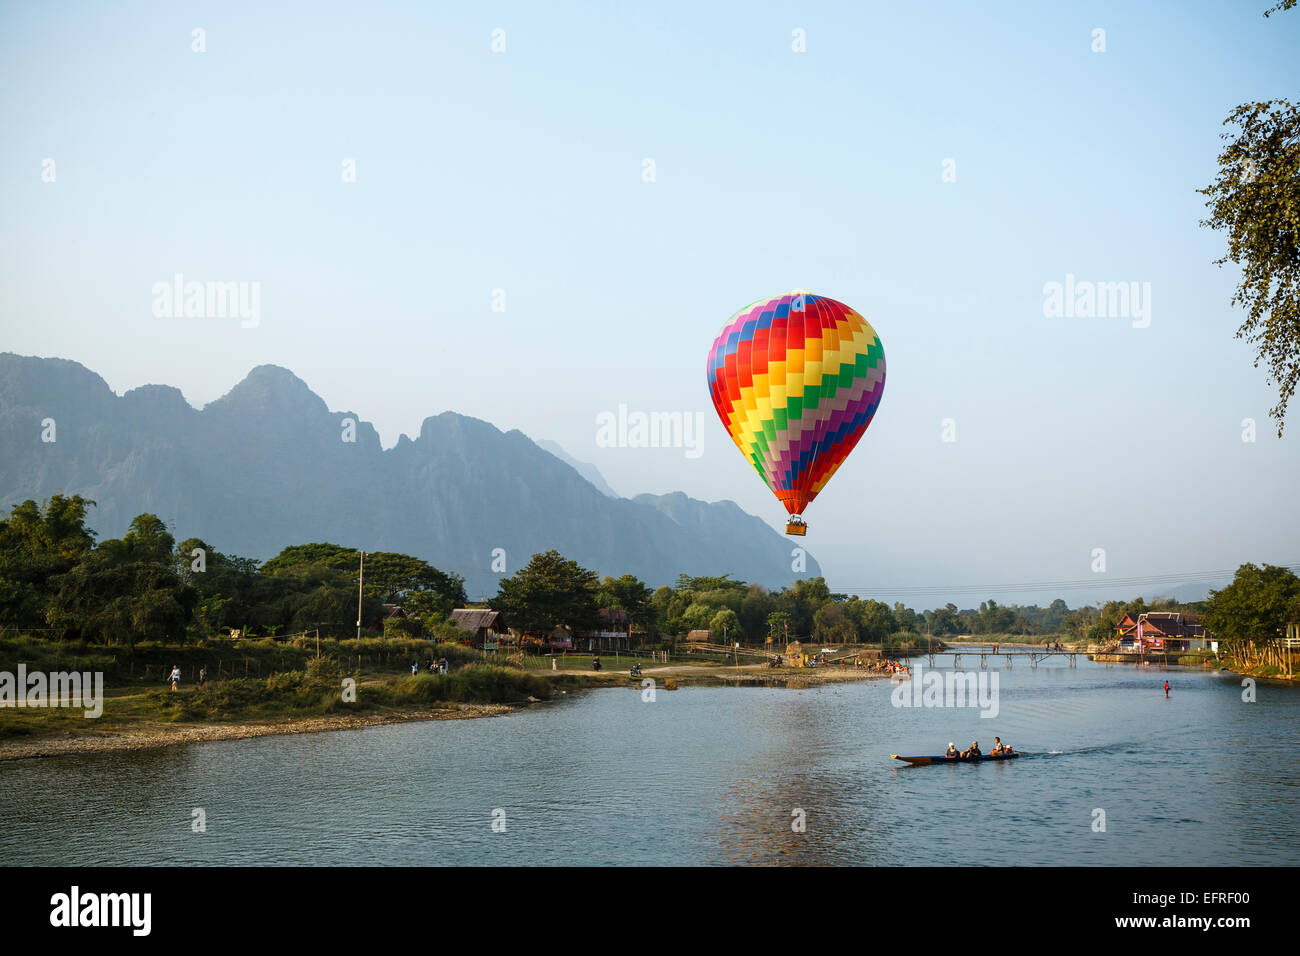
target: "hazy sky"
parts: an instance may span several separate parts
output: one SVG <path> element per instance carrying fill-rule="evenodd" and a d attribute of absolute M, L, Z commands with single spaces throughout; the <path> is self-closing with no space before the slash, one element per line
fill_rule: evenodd
<path fill-rule="evenodd" d="M 1144 592 L 1113 579 L 1231 568 L 1247 560 L 1300 564 L 1300 408 L 1282 442 L 1266 416 L 1275 394 L 1234 332 L 1242 316 L 1228 306 L 1236 271 L 1212 266 L 1226 240 L 1198 226 L 1225 116 L 1239 102 L 1300 94 L 1300 11 L 1261 17 L 1273 0 L 1225 3 L 939 3 L 301 4 L 3 4 L 0 25 L 0 350 L 78 360 L 121 392 L 148 382 L 176 385 L 195 406 L 217 399 L 259 363 L 290 367 L 333 407 L 373 420 L 387 446 L 448 408 L 560 443 L 576 458 L 595 463 L 620 494 L 681 490 L 707 500 L 730 498 L 779 527 L 785 514 L 717 422 L 704 381 L 708 346 L 731 313 L 758 298 L 802 287 L 849 303 L 875 326 L 889 362 L 883 404 L 865 439 L 808 512 L 808 544 L 834 589 L 990 585 L 989 594 L 1027 602 L 1055 595 L 1001 592 L 991 585 L 1096 579 L 1099 591 Z M 596 417 L 623 404 L 631 411 L 704 412 L 703 451 L 597 447 Z M 180 273 L 188 280 L 260 283 L 259 321 L 155 316 L 152 288 Z M 1044 284 L 1136 281 L 1147 317 L 1046 317 Z M 1094 548 L 1106 549 L 1106 575 L 1093 573 Z M 1242 441 L 1244 418 L 1257 421 L 1257 441 Z"/>

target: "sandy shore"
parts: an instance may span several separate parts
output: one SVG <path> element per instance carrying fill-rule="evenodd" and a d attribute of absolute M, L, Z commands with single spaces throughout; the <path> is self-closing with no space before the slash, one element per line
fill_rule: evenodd
<path fill-rule="evenodd" d="M 146 749 L 217 740 L 239 739 L 272 735 L 308 733 L 349 729 L 420 720 L 462 719 L 500 715 L 511 711 L 514 707 L 498 704 L 460 704 L 446 707 L 375 714 L 322 716 L 195 726 L 151 723 L 119 731 L 93 734 L 66 734 L 29 740 L 12 740 L 0 742 L 0 761 Z"/>

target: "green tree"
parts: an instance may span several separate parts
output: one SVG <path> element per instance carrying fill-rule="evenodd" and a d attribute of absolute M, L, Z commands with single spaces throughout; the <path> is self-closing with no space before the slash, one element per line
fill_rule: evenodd
<path fill-rule="evenodd" d="M 326 542 L 317 542 L 308 544 L 288 546 L 261 566 L 262 573 L 270 575 L 286 572 L 300 571 L 307 566 L 326 566 L 340 571 L 349 572 L 356 578 L 359 567 L 360 554 L 357 549 L 349 548 Z"/>
<path fill-rule="evenodd" d="M 834 601 L 829 600 L 815 612 L 813 620 L 813 635 L 816 640 L 825 643 L 853 643 L 858 641 L 859 636 L 857 626 L 840 605 Z"/>
<path fill-rule="evenodd" d="M 0 521 L 0 622 L 31 626 L 44 624 L 55 588 L 53 580 L 73 569 L 94 546 L 94 533 L 85 527 L 87 508 L 95 502 L 77 495 L 69 497 L 57 494 L 40 505 L 30 499 L 12 507 L 9 517 Z"/>
<path fill-rule="evenodd" d="M 770 633 L 767 624 L 769 616 L 777 607 L 776 601 L 768 591 L 760 585 L 751 584 L 741 600 L 738 612 L 741 622 L 742 631 L 752 639 L 763 639 Z"/>
<path fill-rule="evenodd" d="M 685 627 L 689 630 L 711 630 L 710 624 L 718 609 L 711 605 L 700 603 L 693 603 L 683 611 L 680 619 Z"/>
<path fill-rule="evenodd" d="M 528 565 L 513 576 L 501 580 L 493 607 L 502 613 L 509 624 L 524 633 L 547 634 L 557 626 L 566 625 L 576 630 L 593 629 L 597 622 L 599 579 L 596 574 L 563 557 L 559 552 L 552 550 L 533 556 Z"/>
<path fill-rule="evenodd" d="M 1226 144 L 1218 158 L 1219 171 L 1215 182 L 1201 191 L 1211 214 L 1201 225 L 1227 232 L 1228 250 L 1215 264 L 1234 263 L 1242 270 L 1231 303 L 1246 307 L 1246 319 L 1235 334 L 1256 346 L 1255 366 L 1265 363 L 1278 390 L 1278 403 L 1269 411 L 1282 435 L 1287 406 L 1300 378 L 1300 107 L 1284 99 L 1251 102 L 1236 107 L 1223 123 L 1237 130 L 1221 134 Z M 1293 9 L 1297 0 L 1281 0 L 1264 14 Z"/>
<path fill-rule="evenodd" d="M 79 636 L 109 643 L 124 643 L 132 651 L 136 641 L 181 642 L 200 596 L 195 588 L 180 580 L 173 552 L 173 538 L 159 518 L 149 513 L 136 516 L 123 538 L 106 540 L 86 555 L 73 569 L 55 579 L 56 589 L 48 614 L 52 623 L 66 627 Z"/>
<path fill-rule="evenodd" d="M 1056 633 L 1061 629 L 1062 623 L 1070 612 L 1069 607 L 1063 599 L 1057 598 L 1051 604 L 1046 611 L 1040 623 L 1041 633 Z"/>
<path fill-rule="evenodd" d="M 767 635 L 772 637 L 774 644 L 783 645 L 796 638 L 798 633 L 791 630 L 791 617 L 787 612 L 778 610 L 769 613 L 765 622 Z"/>
<path fill-rule="evenodd" d="M 406 554 L 386 552 L 366 553 L 364 573 L 364 591 L 387 603 L 403 603 L 412 595 L 419 593 L 431 595 L 445 610 L 442 616 L 447 616 L 456 607 L 463 606 L 466 600 L 463 578 L 458 574 L 441 571 L 421 559 Z"/>
<path fill-rule="evenodd" d="M 931 634 L 937 636 L 950 635 L 959 633 L 958 608 L 950 602 L 943 607 L 927 612 L 927 621 Z"/>
<path fill-rule="evenodd" d="M 716 613 L 709 622 L 709 629 L 712 637 L 717 641 L 724 641 L 731 642 L 740 640 L 742 635 L 739 618 L 735 611 L 725 608 Z"/>
<path fill-rule="evenodd" d="M 674 589 L 680 592 L 688 591 L 699 592 L 722 590 L 733 590 L 743 592 L 749 586 L 744 582 L 732 580 L 730 575 L 714 576 L 691 577 L 685 574 L 680 574 Z"/>
<path fill-rule="evenodd" d="M 360 550 L 325 542 L 288 546 L 261 567 L 263 576 L 274 580 L 278 612 L 291 629 L 306 629 L 322 622 L 337 626 L 350 616 L 355 621 L 355 592 L 359 578 L 363 578 L 363 626 L 374 627 L 383 623 L 383 603 L 400 604 L 407 613 L 420 618 L 425 632 L 431 635 L 450 615 L 452 610 L 467 604 L 463 578 L 458 574 L 445 572 L 416 557 L 396 552 L 366 552 L 362 574 Z M 300 585 L 286 584 L 286 579 L 296 579 Z M 352 597 L 334 591 L 344 592 L 350 586 Z"/>
<path fill-rule="evenodd" d="M 889 606 L 881 601 L 867 600 L 864 604 L 859 620 L 859 631 L 863 640 L 872 643 L 883 643 L 888 636 L 899 630 L 897 619 Z"/>
<path fill-rule="evenodd" d="M 1010 631 L 1015 621 L 1016 615 L 1014 609 L 1000 606 L 994 599 L 990 599 L 986 602 L 981 602 L 975 631 L 985 634 L 1005 633 Z"/>
<path fill-rule="evenodd" d="M 1062 618 L 1059 628 L 1059 632 L 1076 640 L 1081 640 L 1089 638 L 1089 632 L 1099 614 L 1098 608 L 1085 606 L 1078 609 L 1071 611 Z M 1108 630 L 1100 642 L 1105 642 L 1111 639 L 1112 633 Z"/>
<path fill-rule="evenodd" d="M 1248 563 L 1239 567 L 1231 584 L 1221 590 L 1211 592 L 1202 621 L 1209 632 L 1231 646 L 1246 642 L 1265 643 L 1281 638 L 1287 620 L 1300 620 L 1300 579 L 1287 568 L 1265 564 L 1261 566 Z"/>
<path fill-rule="evenodd" d="M 917 632 L 919 626 L 920 618 L 916 611 L 899 602 L 895 602 L 892 608 L 899 631 Z"/>
<path fill-rule="evenodd" d="M 656 616 L 656 609 L 652 601 L 653 593 L 641 580 L 630 574 L 624 574 L 617 578 L 607 577 L 603 580 L 598 597 L 598 606 L 620 608 L 628 612 L 634 628 L 648 630 L 652 629 Z"/>

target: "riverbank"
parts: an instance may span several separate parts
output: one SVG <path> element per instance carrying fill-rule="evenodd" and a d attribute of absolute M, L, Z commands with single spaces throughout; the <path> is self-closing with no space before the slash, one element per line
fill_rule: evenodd
<path fill-rule="evenodd" d="M 1226 663 L 1216 658 L 1211 652 L 1172 652 L 1167 654 L 1148 652 L 1144 654 L 1122 652 L 1102 653 L 1087 654 L 1089 659 L 1099 663 L 1119 663 L 1170 666 L 1226 668 Z"/>
<path fill-rule="evenodd" d="M 1235 663 L 1223 665 L 1221 669 L 1228 671 L 1239 677 L 1248 677 L 1252 679 L 1291 685 L 1300 685 L 1300 673 L 1293 672 L 1289 675 L 1275 665 L 1269 664 L 1252 664 Z"/>
<path fill-rule="evenodd" d="M 694 663 L 645 668 L 641 680 L 633 680 L 627 673 L 589 670 L 512 674 L 516 678 L 543 682 L 530 685 L 537 695 L 520 696 L 515 680 L 497 679 L 495 688 L 477 691 L 482 696 L 514 695 L 510 700 L 417 702 L 436 694 L 443 679 L 436 675 L 360 684 L 357 693 L 368 709 L 323 713 L 301 711 L 318 706 L 334 710 L 337 700 L 296 702 L 300 712 L 267 717 L 265 707 L 293 708 L 292 687 L 268 687 L 267 693 L 249 700 L 231 692 L 233 687 L 183 690 L 176 693 L 153 690 L 136 694 L 118 694 L 106 699 L 103 717 L 87 720 L 81 710 L 64 708 L 0 709 L 0 762 L 71 755 L 149 749 L 219 740 L 355 729 L 409 721 L 463 719 L 504 715 L 527 703 L 540 701 L 576 690 L 604 687 L 642 688 L 642 679 L 654 679 L 657 689 L 670 690 L 686 686 L 741 686 L 803 689 L 827 684 L 881 678 L 886 675 L 849 667 L 771 668 L 764 665 L 731 666 L 719 663 Z M 259 690 L 277 680 L 249 682 Z M 486 674 L 498 668 L 468 668 Z"/>
<path fill-rule="evenodd" d="M 25 739 L 19 738 L 0 741 L 0 762 L 91 753 L 140 750 L 211 741 L 354 729 L 409 721 L 459 719 L 502 715 L 516 709 L 511 704 L 459 704 L 409 711 L 284 718 L 278 720 L 195 725 L 172 725 L 149 722 L 133 726 L 79 733 L 67 731 Z"/>
<path fill-rule="evenodd" d="M 497 715 L 518 704 L 548 699 L 564 689 L 593 682 L 567 675 L 553 681 L 517 670 L 476 663 L 443 674 L 433 673 L 361 680 L 342 671 L 334 660 L 311 661 L 305 670 L 281 672 L 264 679 L 238 678 L 172 690 L 117 689 L 100 695 L 76 693 L 76 705 L 48 706 L 29 695 L 21 708 L 11 703 L 0 709 L 0 760 L 99 750 L 138 749 L 206 740 L 362 727 L 399 721 Z"/>

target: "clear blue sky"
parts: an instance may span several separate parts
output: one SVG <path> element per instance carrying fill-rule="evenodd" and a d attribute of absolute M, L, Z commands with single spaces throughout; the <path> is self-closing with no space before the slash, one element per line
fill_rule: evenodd
<path fill-rule="evenodd" d="M 784 514 L 718 425 L 705 390 L 704 363 L 713 335 L 745 303 L 798 286 L 842 300 L 868 317 L 882 338 L 890 371 L 879 415 L 861 445 L 809 512 L 809 545 L 834 588 L 1087 579 L 1098 546 L 1113 577 L 1300 561 L 1300 409 L 1281 442 L 1266 418 L 1274 393 L 1234 332 L 1242 317 L 1229 306 L 1235 272 L 1211 265 L 1225 241 L 1198 226 L 1225 116 L 1239 101 L 1300 95 L 1300 11 L 1262 18 L 1272 0 L 1225 3 L 923 3 L 919 4 L 415 4 L 192 4 L 4 3 L 0 15 L 0 350 L 77 359 L 120 392 L 153 381 L 178 386 L 195 406 L 214 400 L 260 363 L 289 366 L 331 405 L 373 420 L 387 445 L 447 408 L 558 442 L 625 494 L 679 490 L 704 499 L 730 498 L 778 526 Z M 236 320 L 155 318 L 150 290 L 179 272 L 190 279 L 261 282 L 261 324 L 246 330 Z M 633 410 L 705 412 L 704 452 L 596 447 L 596 416 L 623 403 Z M 1071 274 L 1081 280 L 1150 282 L 1151 327 L 1111 318 L 1045 318 L 1042 288 Z M 1257 420 L 1258 442 L 1241 442 L 1241 420 Z M 940 441 L 941 419 L 956 419 L 957 442 Z M 340 182 L 343 159 L 356 159 L 357 183 Z M 193 28 L 206 30 L 206 53 L 191 51 Z M 506 313 L 490 310 L 494 288 L 506 290 Z M 492 29 L 505 29 L 506 52 L 492 53 Z M 1106 53 L 1091 52 L 1095 27 L 1106 30 Z M 55 159 L 57 181 L 41 182 L 43 159 Z M 806 31 L 806 53 L 791 51 L 794 29 Z M 656 182 L 641 181 L 645 157 L 656 161 Z M 946 158 L 956 160 L 956 182 L 941 181 Z"/>

